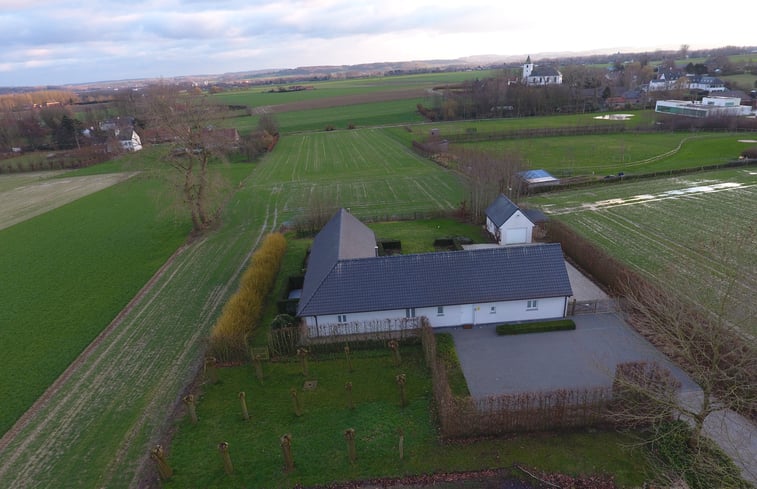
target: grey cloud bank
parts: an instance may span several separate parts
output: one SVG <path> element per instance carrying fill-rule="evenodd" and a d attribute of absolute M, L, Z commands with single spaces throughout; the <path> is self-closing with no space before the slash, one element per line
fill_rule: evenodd
<path fill-rule="evenodd" d="M 301 66 L 465 57 L 480 54 L 528 54 L 549 51 L 576 51 L 620 47 L 644 50 L 675 48 L 684 43 L 696 48 L 754 44 L 747 27 L 726 19 L 721 23 L 708 19 L 706 30 L 693 29 L 680 14 L 682 6 L 642 0 L 620 14 L 601 2 L 581 1 L 568 4 L 550 1 L 517 5 L 491 0 L 471 0 L 464 2 L 397 0 L 375 1 L 320 0 L 284 0 L 276 2 L 163 0 L 89 2 L 0 0 L 0 86 L 48 85 L 120 79 L 205 74 Z M 748 9 L 749 3 L 738 1 L 731 8 Z"/>

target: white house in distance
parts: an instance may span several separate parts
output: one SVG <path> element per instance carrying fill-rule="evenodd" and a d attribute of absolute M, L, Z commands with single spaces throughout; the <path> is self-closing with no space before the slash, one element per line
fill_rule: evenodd
<path fill-rule="evenodd" d="M 677 115 L 696 118 L 717 117 L 732 116 L 744 116 L 752 114 L 752 107 L 741 104 L 741 99 L 737 97 L 726 97 L 712 96 L 703 98 L 701 102 L 693 102 L 677 100 L 660 100 L 656 102 L 655 112 Z"/>
<path fill-rule="evenodd" d="M 532 238 L 534 222 L 526 216 L 522 210 L 503 194 L 500 194 L 490 206 L 485 210 L 486 220 L 486 230 L 495 240 L 497 244 L 504 245 L 526 244 L 532 242 Z"/>
<path fill-rule="evenodd" d="M 522 68 L 522 82 L 528 85 L 534 85 L 538 86 L 547 85 L 557 85 L 562 84 L 562 75 L 556 68 L 548 66 L 538 66 L 533 63 L 529 55 L 526 61 Z"/>
<path fill-rule="evenodd" d="M 361 332 L 361 325 L 385 325 L 388 330 L 394 320 L 426 316 L 433 327 L 438 327 L 564 318 L 572 291 L 560 245 L 555 243 L 376 257 L 376 240 L 373 231 L 344 209 L 335 214 L 313 240 L 297 312 L 311 337 L 337 334 L 340 325 L 352 326 L 351 332 Z"/>
<path fill-rule="evenodd" d="M 117 136 L 122 149 L 126 151 L 133 152 L 138 151 L 142 149 L 142 145 L 141 140 L 139 136 L 135 130 L 131 129 L 124 129 L 117 132 Z"/>

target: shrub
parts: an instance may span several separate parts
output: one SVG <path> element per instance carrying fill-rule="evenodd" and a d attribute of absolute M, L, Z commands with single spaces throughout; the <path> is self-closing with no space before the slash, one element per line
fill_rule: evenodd
<path fill-rule="evenodd" d="M 249 266 L 241 278 L 239 288 L 225 305 L 221 314 L 211 331 L 209 349 L 211 355 L 222 361 L 231 361 L 247 359 L 248 353 L 247 342 L 250 335 L 257 327 L 262 315 L 267 297 L 273 287 L 286 247 L 286 239 L 280 233 L 273 233 L 268 235 L 260 247 L 251 258 Z"/>
<path fill-rule="evenodd" d="M 561 320 L 521 323 L 507 323 L 496 326 L 496 331 L 498 335 L 508 335 L 543 332 L 569 330 L 575 330 L 576 326 L 572 319 L 561 319 Z"/>

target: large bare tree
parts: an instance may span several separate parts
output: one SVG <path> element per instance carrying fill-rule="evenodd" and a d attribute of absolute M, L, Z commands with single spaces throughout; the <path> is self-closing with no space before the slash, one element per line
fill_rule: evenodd
<path fill-rule="evenodd" d="M 466 179 L 469 192 L 469 200 L 466 205 L 473 222 L 482 222 L 486 207 L 501 193 L 514 200 L 518 198 L 518 187 L 515 180 L 515 174 L 524 167 L 521 157 L 516 154 L 506 153 L 501 156 L 496 156 L 481 150 L 466 148 L 455 148 L 450 150 L 457 162 L 457 167 Z"/>
<path fill-rule="evenodd" d="M 176 187 L 179 191 L 182 203 L 190 213 L 194 233 L 202 233 L 210 227 L 220 211 L 220 193 L 224 190 L 223 180 L 215 169 L 214 163 L 220 162 L 235 143 L 234 130 L 217 128 L 217 124 L 223 119 L 224 107 L 210 102 L 205 96 L 189 94 L 167 84 L 151 86 L 138 102 L 138 117 L 145 122 L 145 141 L 164 144 L 165 149 L 162 160 L 177 172 Z"/>

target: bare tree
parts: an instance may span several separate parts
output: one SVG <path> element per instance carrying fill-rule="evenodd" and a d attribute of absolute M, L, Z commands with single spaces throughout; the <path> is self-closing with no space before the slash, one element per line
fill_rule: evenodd
<path fill-rule="evenodd" d="M 466 179 L 469 192 L 469 200 L 466 206 L 470 212 L 471 220 L 478 222 L 482 221 L 484 212 L 487 206 L 501 193 L 513 199 L 517 198 L 518 190 L 515 184 L 514 178 L 517 172 L 523 168 L 523 163 L 519 155 L 506 153 L 498 157 L 484 151 L 465 148 L 458 148 L 450 150 L 457 160 L 457 166 Z"/>
<path fill-rule="evenodd" d="M 222 118 L 223 107 L 208 102 L 207 98 L 183 93 L 173 86 L 162 84 L 150 88 L 139 101 L 138 112 L 145 122 L 146 130 L 152 135 L 147 139 L 164 142 L 167 147 L 162 160 L 177 172 L 180 180 L 175 184 L 179 190 L 183 204 L 190 212 L 194 233 L 202 233 L 210 227 L 220 210 L 220 194 L 224 187 L 222 179 L 212 163 L 222 160 L 234 142 L 229 130 L 216 128 L 214 125 Z"/>
<path fill-rule="evenodd" d="M 757 288 L 757 265 L 754 252 L 757 234 L 753 226 L 723 233 L 717 241 L 698 245 L 692 242 L 691 249 L 699 254 L 701 261 L 695 270 L 669 270 L 659 276 L 665 276 L 665 282 L 659 285 L 640 278 L 631 278 L 624 292 L 629 305 L 629 319 L 636 329 L 662 350 L 688 373 L 701 389 L 699 395 L 673 398 L 656 394 L 654 390 L 644 389 L 644 399 L 653 401 L 661 410 L 678 412 L 682 419 L 689 421 L 691 428 L 688 444 L 696 451 L 701 444 L 706 420 L 713 414 L 723 411 L 733 411 L 753 420 L 757 414 L 757 343 L 755 339 L 755 318 L 757 314 L 753 293 Z M 648 412 L 639 409 L 633 416 L 648 417 Z"/>

